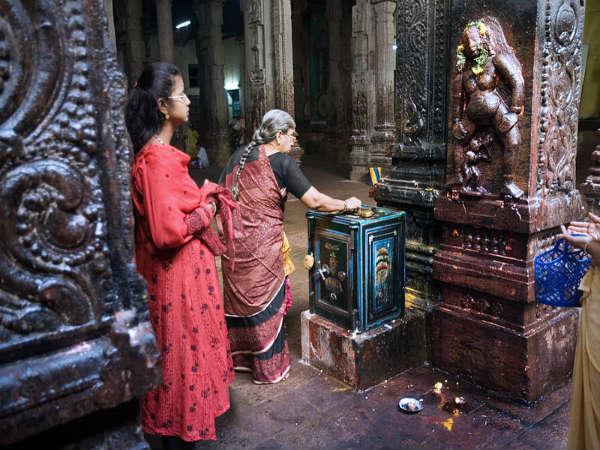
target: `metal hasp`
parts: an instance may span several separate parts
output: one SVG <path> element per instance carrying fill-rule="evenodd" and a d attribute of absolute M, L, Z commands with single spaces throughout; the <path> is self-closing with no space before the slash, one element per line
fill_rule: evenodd
<path fill-rule="evenodd" d="M 314 211 L 307 212 L 308 232 L 308 253 L 313 254 L 315 263 L 309 272 L 310 306 L 311 313 L 316 313 L 347 329 L 362 332 L 400 317 L 404 313 L 406 276 L 405 271 L 405 236 L 406 216 L 405 212 L 374 207 L 375 214 L 369 218 L 362 218 L 357 215 L 347 214 L 336 215 Z"/>

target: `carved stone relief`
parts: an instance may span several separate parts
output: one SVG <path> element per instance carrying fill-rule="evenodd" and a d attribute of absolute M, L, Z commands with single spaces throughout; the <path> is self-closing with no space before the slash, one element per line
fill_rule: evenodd
<path fill-rule="evenodd" d="M 541 69 L 541 104 L 539 126 L 539 149 L 537 175 L 537 194 L 553 195 L 559 192 L 569 192 L 576 189 L 575 182 L 576 148 L 581 81 L 581 38 L 583 30 L 583 19 L 582 8 L 571 0 L 562 0 L 558 1 L 547 0 L 544 5 L 544 39 Z"/>
<path fill-rule="evenodd" d="M 107 229 L 98 164 L 94 105 L 87 75 L 91 68 L 86 47 L 86 37 L 80 2 L 66 2 L 63 7 L 70 18 L 65 30 L 68 45 L 63 48 L 51 44 L 60 38 L 55 9 L 48 6 L 36 11 L 26 11 L 15 1 L 10 9 L 5 4 L 0 26 L 6 58 L 10 60 L 10 71 L 6 70 L 3 79 L 2 119 L 0 166 L 0 203 L 2 210 L 0 237 L 4 244 L 0 250 L 0 276 L 4 280 L 0 289 L 0 340 L 15 344 L 35 334 L 69 330 L 88 324 L 100 324 L 102 317 L 110 313 L 110 303 L 102 301 L 111 297 L 110 287 L 100 281 L 111 277 L 108 247 L 105 243 Z M 75 64 L 65 67 L 61 62 L 66 58 L 73 58 Z M 34 26 L 39 21 L 48 22 L 45 27 Z"/>
<path fill-rule="evenodd" d="M 119 70 L 107 31 L 102 0 L 27 1 L 1 0 L 0 5 L 0 379 L 0 397 L 8 400 L 0 406 L 0 445 L 5 445 L 102 408 L 109 408 L 143 394 L 158 374 L 158 354 L 153 336 L 148 326 L 145 287 L 133 264 L 133 233 L 129 175 L 131 155 L 122 113 L 126 97 L 125 78 Z"/>
<path fill-rule="evenodd" d="M 462 185 L 461 193 L 470 196 L 481 196 L 487 192 L 480 179 L 480 171 L 478 167 L 481 161 L 490 161 L 490 152 L 489 147 L 495 141 L 502 153 L 502 168 L 503 184 L 502 193 L 517 199 L 523 195 L 523 191 L 514 183 L 513 177 L 521 144 L 521 135 L 518 122 L 524 109 L 524 82 L 521 64 L 517 59 L 514 51 L 507 41 L 500 23 L 496 18 L 487 16 L 478 20 L 472 21 L 465 26 L 460 42 L 456 48 L 456 74 L 453 82 L 452 133 L 455 142 L 454 151 L 455 175 L 458 183 Z"/>

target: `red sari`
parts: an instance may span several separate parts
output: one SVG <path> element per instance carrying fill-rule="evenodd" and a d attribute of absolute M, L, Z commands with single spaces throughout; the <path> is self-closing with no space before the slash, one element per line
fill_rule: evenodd
<path fill-rule="evenodd" d="M 133 186 L 132 192 L 135 212 L 136 261 L 138 270 L 147 282 L 150 318 L 161 351 L 162 363 L 162 384 L 147 394 L 143 402 L 142 423 L 145 432 L 165 436 L 177 436 L 186 441 L 216 440 L 214 419 L 229 409 L 228 385 L 233 379 L 233 373 L 218 277 L 210 239 L 204 239 L 203 234 L 212 232 L 209 225 L 213 215 L 208 200 L 219 200 L 222 187 L 209 183 L 199 188 L 189 176 L 187 168 L 189 157 L 172 146 L 153 144 L 145 146 L 136 157 L 132 170 Z"/>

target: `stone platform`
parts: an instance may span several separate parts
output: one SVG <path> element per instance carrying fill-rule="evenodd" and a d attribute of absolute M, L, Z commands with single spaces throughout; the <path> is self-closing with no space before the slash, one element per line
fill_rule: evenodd
<path fill-rule="evenodd" d="M 304 362 L 324 371 L 359 391 L 367 389 L 409 368 L 422 365 L 426 359 L 426 337 L 424 316 L 408 310 L 403 318 L 362 333 L 346 330 L 324 318 L 307 310 L 301 314 L 301 332 L 302 358 Z"/>

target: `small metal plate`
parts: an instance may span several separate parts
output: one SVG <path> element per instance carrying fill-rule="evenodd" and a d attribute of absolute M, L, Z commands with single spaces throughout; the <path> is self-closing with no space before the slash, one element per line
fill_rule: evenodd
<path fill-rule="evenodd" d="M 409 397 L 405 397 L 400 400 L 398 406 L 401 411 L 408 413 L 416 413 L 420 412 L 423 408 L 422 402 L 414 398 Z"/>

